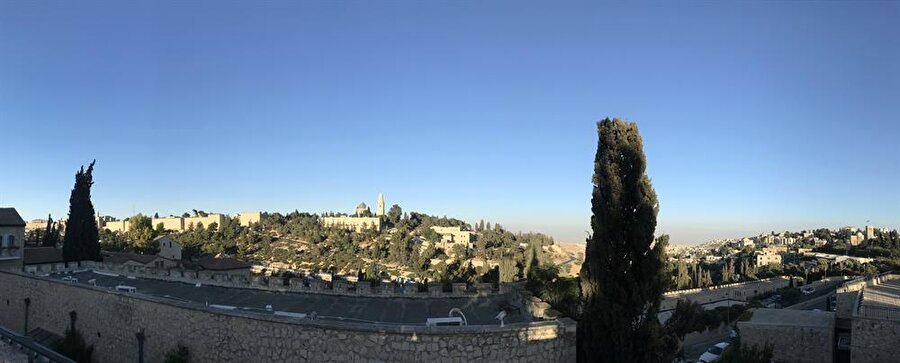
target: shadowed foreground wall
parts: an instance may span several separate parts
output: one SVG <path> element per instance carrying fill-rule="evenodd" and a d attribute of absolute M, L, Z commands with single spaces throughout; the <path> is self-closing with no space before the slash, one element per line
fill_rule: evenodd
<path fill-rule="evenodd" d="M 502 328 L 497 326 L 432 328 L 421 326 L 382 326 L 324 321 L 300 320 L 239 312 L 228 312 L 146 296 L 132 296 L 87 286 L 73 285 L 59 281 L 7 272 L 0 272 L 0 324 L 18 332 L 23 332 L 25 321 L 26 297 L 31 301 L 28 307 L 28 329 L 42 328 L 62 336 L 69 323 L 69 311 L 77 312 L 76 327 L 95 348 L 95 362 L 135 362 L 138 356 L 138 340 L 135 334 L 143 330 L 145 362 L 162 362 L 165 353 L 180 343 L 188 347 L 196 362 L 341 361 L 492 361 L 539 362 L 558 361 L 569 362 L 575 360 L 575 322 L 569 319 L 532 323 L 511 324 Z"/>

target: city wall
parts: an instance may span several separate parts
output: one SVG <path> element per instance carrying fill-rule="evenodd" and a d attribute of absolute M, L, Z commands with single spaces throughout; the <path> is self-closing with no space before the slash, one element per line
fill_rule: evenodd
<path fill-rule="evenodd" d="M 768 344 L 772 344 L 774 360 L 780 362 L 815 363 L 832 362 L 834 342 L 834 324 L 832 319 L 831 324 L 825 327 L 797 326 L 791 321 L 786 321 L 780 325 L 755 324 L 751 321 L 742 321 L 737 324 L 740 331 L 742 344 L 750 346 L 764 347 Z M 821 314 L 832 314 L 823 311 Z"/>
<path fill-rule="evenodd" d="M 857 316 L 852 319 L 851 334 L 851 361 L 863 363 L 873 362 L 887 362 L 896 361 L 900 355 L 900 321 L 894 320 L 880 319 Z"/>
<path fill-rule="evenodd" d="M 776 277 L 763 280 L 729 284 L 723 285 L 674 291 L 665 293 L 660 309 L 662 311 L 674 309 L 679 300 L 688 300 L 701 304 L 706 304 L 729 299 L 736 300 L 748 301 L 754 296 L 783 288 L 789 286 L 789 279 L 784 277 Z"/>
<path fill-rule="evenodd" d="M 19 333 L 39 327 L 62 336 L 70 323 L 70 312 L 76 312 L 75 325 L 89 344 L 94 345 L 95 362 L 132 362 L 138 360 L 139 345 L 143 344 L 144 360 L 150 362 L 162 361 L 165 354 L 179 344 L 187 346 L 195 362 L 340 361 L 469 361 L 518 362 L 575 361 L 575 345 L 576 325 L 571 319 L 511 324 L 504 326 L 433 327 L 378 324 L 362 324 L 292 318 L 235 311 L 224 311 L 200 305 L 141 295 L 134 295 L 12 272 L 0 272 L 0 324 Z"/>

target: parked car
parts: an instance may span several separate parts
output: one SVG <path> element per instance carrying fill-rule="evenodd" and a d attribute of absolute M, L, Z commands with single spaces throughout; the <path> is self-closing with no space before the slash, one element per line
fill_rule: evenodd
<path fill-rule="evenodd" d="M 801 291 L 804 295 L 808 295 L 813 293 L 815 292 L 815 288 L 811 287 L 805 287 L 801 289 Z"/>
<path fill-rule="evenodd" d="M 699 362 L 704 363 L 709 363 L 718 361 L 726 348 L 730 345 L 726 342 L 721 342 L 711 347 L 705 352 L 704 352 L 699 359 Z"/>

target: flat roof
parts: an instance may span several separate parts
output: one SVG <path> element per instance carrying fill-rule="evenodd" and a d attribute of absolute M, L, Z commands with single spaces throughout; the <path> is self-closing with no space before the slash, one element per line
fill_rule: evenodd
<path fill-rule="evenodd" d="M 785 309 L 779 309 L 759 308 L 753 310 L 753 314 L 751 319 L 748 323 L 756 325 L 785 326 L 822 328 L 832 328 L 835 318 L 833 312 L 816 311 Z"/>
<path fill-rule="evenodd" d="M 415 325 L 425 325 L 427 318 L 446 317 L 452 308 L 458 308 L 463 311 L 469 325 L 500 325 L 494 318 L 503 306 L 508 303 L 509 295 L 474 297 L 418 298 L 392 298 L 330 295 L 309 293 L 279 292 L 253 289 L 235 288 L 202 285 L 198 288 L 194 284 L 118 276 L 85 271 L 68 274 L 54 274 L 49 278 L 60 279 L 66 276 L 76 277 L 79 284 L 88 284 L 88 280 L 94 279 L 97 286 L 113 290 L 120 284 L 138 288 L 135 293 L 206 305 L 234 306 L 243 311 L 271 315 L 276 311 L 305 314 L 309 315 L 315 312 L 320 320 L 331 320 L 364 323 Z M 504 321 L 510 323 L 530 321 L 523 306 L 519 312 L 508 313 Z M 273 311 L 266 311 L 266 305 L 272 305 Z"/>
<path fill-rule="evenodd" d="M 871 286 L 866 286 L 864 291 L 862 305 L 868 307 L 872 307 L 894 309 L 900 309 L 900 279 L 895 279 L 893 280 L 883 281 L 877 285 Z"/>

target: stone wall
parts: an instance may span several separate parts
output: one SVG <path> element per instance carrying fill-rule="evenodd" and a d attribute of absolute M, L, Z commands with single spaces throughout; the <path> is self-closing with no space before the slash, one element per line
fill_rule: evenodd
<path fill-rule="evenodd" d="M 789 286 L 789 279 L 784 277 L 777 277 L 756 281 L 735 283 L 704 288 L 699 288 L 673 291 L 665 293 L 660 309 L 662 311 L 674 309 L 677 304 L 678 300 L 687 300 L 696 302 L 700 304 L 705 304 L 729 299 L 747 301 L 754 296 L 776 290 L 785 287 Z"/>
<path fill-rule="evenodd" d="M 851 329 L 851 361 L 855 363 L 882 362 L 896 362 L 900 354 L 900 321 L 896 321 L 880 319 L 873 319 L 857 316 L 853 318 Z"/>
<path fill-rule="evenodd" d="M 788 320 L 782 325 L 764 325 L 741 321 L 738 325 L 742 344 L 750 346 L 754 345 L 762 347 L 770 343 L 773 347 L 773 357 L 775 361 L 780 362 L 813 363 L 832 362 L 834 347 L 834 331 L 833 324 L 828 328 L 819 327 L 797 326 Z M 832 314 L 824 312 L 821 314 Z"/>
<path fill-rule="evenodd" d="M 433 327 L 380 324 L 359 324 L 294 318 L 234 311 L 223 311 L 196 304 L 183 303 L 154 297 L 116 292 L 18 273 L 0 272 L 0 324 L 21 333 L 26 323 L 26 309 L 25 298 L 29 299 L 27 322 L 29 330 L 39 327 L 63 336 L 69 322 L 69 311 L 77 314 L 75 325 L 89 343 L 95 346 L 94 357 L 97 362 L 134 362 L 138 356 L 138 333 L 143 331 L 145 362 L 161 362 L 165 354 L 179 343 L 188 347 L 195 362 L 342 361 L 458 361 L 524 362 L 575 361 L 576 323 L 570 319 L 511 324 L 504 326 Z"/>

